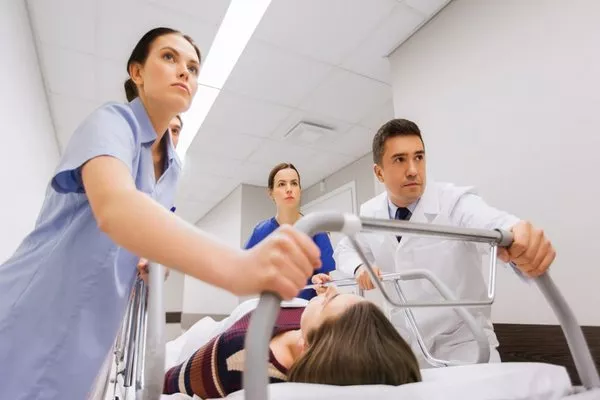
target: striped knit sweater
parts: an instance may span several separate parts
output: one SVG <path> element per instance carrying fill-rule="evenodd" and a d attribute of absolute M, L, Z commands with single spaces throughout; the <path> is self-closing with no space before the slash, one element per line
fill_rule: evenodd
<path fill-rule="evenodd" d="M 207 343 L 195 352 L 191 357 L 181 364 L 168 370 L 165 376 L 163 394 L 185 393 L 190 396 L 195 395 L 201 398 L 221 398 L 242 388 L 242 371 L 244 367 L 245 357 L 244 342 L 252 311 L 241 318 L 227 330 Z M 283 308 L 279 314 L 271 338 L 281 333 L 291 330 L 299 329 L 301 316 L 304 308 Z M 271 383 L 283 382 L 287 380 L 287 369 L 278 362 L 269 349 L 269 375 Z"/>

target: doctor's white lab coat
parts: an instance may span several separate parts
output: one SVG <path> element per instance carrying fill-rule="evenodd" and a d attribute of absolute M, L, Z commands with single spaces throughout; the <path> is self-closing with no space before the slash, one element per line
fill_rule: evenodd
<path fill-rule="evenodd" d="M 409 269 L 426 269 L 431 271 L 452 290 L 456 298 L 465 300 L 484 299 L 487 294 L 487 286 L 482 269 L 485 256 L 489 256 L 489 245 L 419 236 L 404 236 L 399 244 L 396 235 L 389 233 L 359 233 L 358 240 L 367 258 L 385 273 L 399 272 Z M 485 229 L 509 229 L 520 220 L 516 217 L 488 205 L 474 191 L 472 187 L 460 187 L 446 183 L 428 182 L 424 193 L 410 218 L 411 222 Z M 452 308 L 414 308 L 413 312 L 428 348 L 435 357 L 473 362 L 477 347 L 472 335 Z M 361 260 L 346 237 L 338 245 L 334 253 L 337 268 L 352 276 Z M 443 299 L 427 281 L 419 280 L 400 283 L 407 300 L 435 301 Z M 360 205 L 360 216 L 374 218 L 389 219 L 388 198 L 385 192 Z M 490 320 L 491 306 L 476 308 L 468 308 L 487 335 L 494 353 L 498 343 Z M 415 349 L 416 345 L 406 325 L 403 312 L 395 310 L 392 316 L 392 322 Z M 453 352 L 452 348 L 461 349 L 459 353 Z"/>

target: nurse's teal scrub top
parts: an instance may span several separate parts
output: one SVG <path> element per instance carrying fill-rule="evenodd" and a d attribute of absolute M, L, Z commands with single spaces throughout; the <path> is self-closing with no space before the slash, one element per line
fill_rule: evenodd
<path fill-rule="evenodd" d="M 333 249 L 329 237 L 327 233 L 319 233 L 313 237 L 313 240 L 320 250 L 321 254 L 321 267 L 313 274 L 324 273 L 329 273 L 335 269 L 335 262 L 333 256 Z M 251 236 L 248 240 L 245 246 L 245 250 L 251 248 L 261 241 L 279 227 L 279 224 L 274 216 L 272 218 L 259 222 L 255 227 Z M 304 289 L 295 297 L 298 297 L 309 300 L 317 295 L 314 289 Z M 307 285 L 311 284 L 311 280 L 309 278 Z"/>
<path fill-rule="evenodd" d="M 94 111 L 74 132 L 47 189 L 42 208 L 33 231 L 25 238 L 12 257 L 0 266 L 0 399 L 22 400 L 71 399 L 85 399 L 92 388 L 95 378 L 112 347 L 122 320 L 136 275 L 139 257 L 116 245 L 106 234 L 99 230 L 82 184 L 81 169 L 86 162 L 98 156 L 110 156 L 119 159 L 128 167 L 137 187 L 169 210 L 173 205 L 176 186 L 181 170 L 181 165 L 167 133 L 166 170 L 157 183 L 155 178 L 151 150 L 156 134 L 142 103 L 137 99 L 127 104 L 109 103 Z"/>

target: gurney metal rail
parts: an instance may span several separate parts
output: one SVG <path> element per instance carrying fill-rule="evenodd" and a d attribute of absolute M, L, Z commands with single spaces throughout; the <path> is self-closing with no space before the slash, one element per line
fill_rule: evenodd
<path fill-rule="evenodd" d="M 494 299 L 495 275 L 495 262 L 497 246 L 508 247 L 514 241 L 510 232 L 457 228 L 414 223 L 403 221 L 360 218 L 354 215 L 331 212 L 315 212 L 304 217 L 295 224 L 298 229 L 311 236 L 319 232 L 328 231 L 340 232 L 348 236 L 361 258 L 371 278 L 388 303 L 403 309 L 426 307 L 472 307 L 492 304 Z M 460 301 L 450 300 L 439 302 L 428 302 L 410 303 L 393 300 L 377 277 L 370 262 L 364 255 L 355 237 L 360 231 L 386 231 L 404 235 L 421 235 L 490 243 L 492 247 L 493 269 L 494 277 L 490 277 L 488 299 L 481 301 Z M 258 306 L 251 318 L 245 346 L 247 354 L 243 377 L 243 384 L 246 400 L 268 400 L 268 356 L 270 337 L 282 300 L 274 293 L 262 293 Z M 582 331 L 573 313 L 548 273 L 536 278 L 535 282 L 555 313 L 560 323 L 583 386 L 588 389 L 600 388 L 600 378 Z"/>
<path fill-rule="evenodd" d="M 406 281 L 423 279 L 429 281 L 437 291 L 447 302 L 451 304 L 456 302 L 451 290 L 445 284 L 429 271 L 416 269 L 404 272 L 385 274 L 379 279 L 382 283 L 389 282 L 393 283 L 397 295 L 402 303 L 407 304 L 408 300 L 404 294 L 400 285 L 400 281 Z M 487 336 L 477 323 L 472 315 L 464 307 L 457 307 L 454 310 L 465 323 L 471 332 L 478 346 L 475 363 L 488 363 L 491 355 L 489 342 Z M 420 350 L 423 355 L 426 362 L 435 367 L 442 367 L 467 364 L 467 362 L 437 359 L 430 353 L 415 317 L 410 307 L 403 309 L 407 322 L 408 326 L 416 340 Z M 338 287 L 357 287 L 356 279 L 350 278 L 330 282 L 319 285 L 308 285 L 304 289 L 334 285 Z"/>
<path fill-rule="evenodd" d="M 135 282 L 121 329 L 118 336 L 104 376 L 104 380 L 98 383 L 91 397 L 94 400 L 131 400 L 157 400 L 161 397 L 164 380 L 165 350 L 165 316 L 163 300 L 163 293 L 164 267 L 157 264 L 151 264 L 149 268 L 148 285 L 140 277 Z"/>

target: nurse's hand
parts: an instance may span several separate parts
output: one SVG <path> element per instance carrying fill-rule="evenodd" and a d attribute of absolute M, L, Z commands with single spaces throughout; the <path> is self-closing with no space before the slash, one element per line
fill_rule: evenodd
<path fill-rule="evenodd" d="M 370 277 L 369 273 L 367 269 L 363 264 L 357 270 L 355 274 L 355 278 L 358 285 L 360 289 L 367 290 L 371 290 L 375 288 L 375 287 Z M 379 268 L 373 265 L 373 270 L 378 277 L 381 278 L 382 274 Z"/>
<path fill-rule="evenodd" d="M 311 283 L 314 285 L 319 285 L 323 284 L 332 280 L 330 276 L 324 273 L 320 273 L 315 275 L 311 278 Z M 327 287 L 325 286 L 318 286 L 314 288 L 315 290 L 318 295 L 325 293 L 327 291 Z"/>
<path fill-rule="evenodd" d="M 138 263 L 137 267 L 140 278 L 147 284 L 148 284 L 149 264 L 148 260 L 141 258 Z M 168 277 L 170 272 L 169 268 L 164 267 L 165 272 L 165 276 L 164 279 L 166 280 Z"/>
<path fill-rule="evenodd" d="M 315 270 L 321 267 L 320 250 L 309 236 L 288 225 L 283 225 L 255 246 L 248 250 L 241 252 L 241 269 L 233 273 L 230 291 L 238 295 L 251 295 L 267 291 L 277 293 L 283 300 L 291 300 L 304 288 L 308 279 L 313 275 Z"/>
<path fill-rule="evenodd" d="M 509 248 L 497 250 L 499 258 L 505 262 L 513 262 L 522 272 L 531 277 L 537 277 L 546 272 L 556 257 L 556 252 L 551 243 L 542 230 L 534 227 L 532 224 L 526 221 L 521 221 L 511 228 L 514 238 L 513 244 Z"/>

